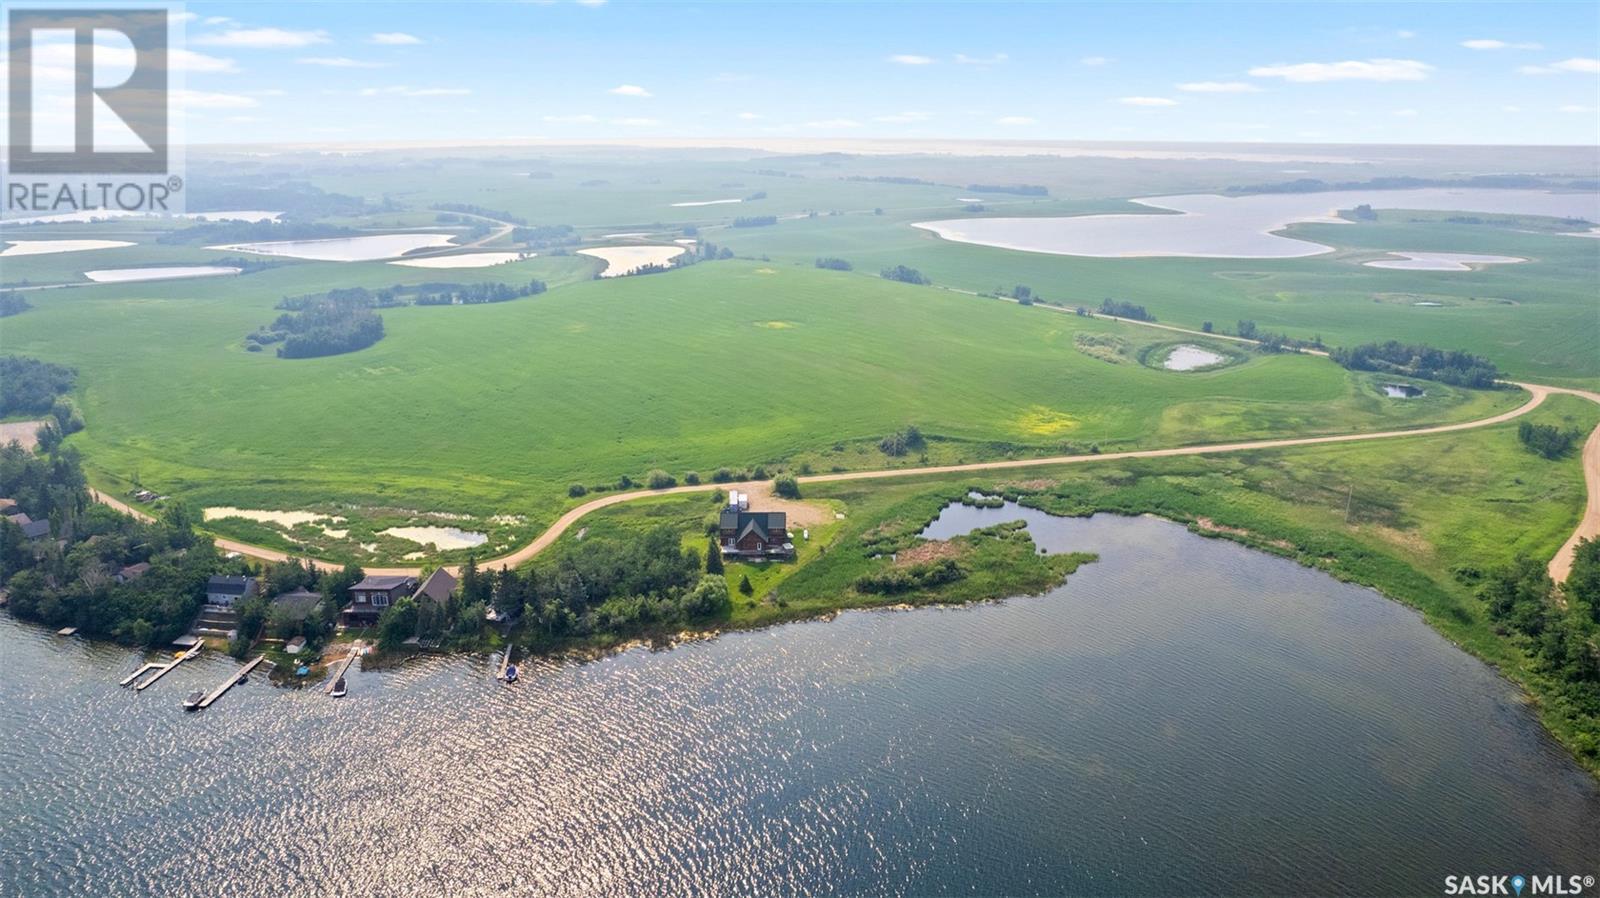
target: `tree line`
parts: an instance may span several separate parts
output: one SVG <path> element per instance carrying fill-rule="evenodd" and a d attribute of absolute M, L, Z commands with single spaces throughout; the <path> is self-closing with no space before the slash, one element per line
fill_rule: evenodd
<path fill-rule="evenodd" d="M 68 394 L 73 389 L 77 372 L 72 368 L 45 362 L 30 357 L 7 355 L 0 358 L 0 416 L 43 413 L 51 410 L 58 397 Z"/>
<path fill-rule="evenodd" d="M 1348 348 L 1335 348 L 1328 354 L 1333 361 L 1348 369 L 1385 372 L 1461 386 L 1484 389 L 1495 387 L 1501 375 L 1496 365 L 1488 359 L 1459 350 L 1447 351 L 1420 344 L 1406 344 L 1392 340 L 1387 342 L 1364 344 Z"/>

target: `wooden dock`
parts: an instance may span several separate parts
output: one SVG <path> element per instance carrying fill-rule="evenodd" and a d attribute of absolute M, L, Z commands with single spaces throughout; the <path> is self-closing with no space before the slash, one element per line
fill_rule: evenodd
<path fill-rule="evenodd" d="M 352 663 L 365 652 L 365 644 L 358 641 L 351 644 L 350 652 L 336 667 L 335 671 L 328 681 L 324 690 L 325 694 L 331 694 L 339 680 L 344 677 Z"/>
<path fill-rule="evenodd" d="M 496 678 L 502 681 L 506 679 L 506 672 L 512 661 L 514 649 L 514 645 L 508 645 L 506 650 L 503 656 L 497 673 Z"/>
<path fill-rule="evenodd" d="M 204 646 L 197 644 L 165 664 L 149 664 L 122 682 L 124 686 L 146 670 L 154 671 L 146 679 L 134 685 L 135 692 L 140 692 L 152 685 L 162 677 L 185 661 L 199 654 Z"/>
<path fill-rule="evenodd" d="M 199 702 L 198 707 L 202 709 L 207 708 L 252 671 L 265 660 L 265 655 L 259 655 L 245 663 L 242 667 L 216 688 L 209 693 Z"/>

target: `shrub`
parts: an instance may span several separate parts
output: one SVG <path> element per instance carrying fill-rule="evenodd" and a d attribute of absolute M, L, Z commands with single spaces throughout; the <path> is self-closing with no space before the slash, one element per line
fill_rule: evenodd
<path fill-rule="evenodd" d="M 784 473 L 774 479 L 774 492 L 781 497 L 791 499 L 798 499 L 801 495 L 799 484 L 795 477 Z"/>
<path fill-rule="evenodd" d="M 573 483 L 569 485 L 568 492 L 569 497 L 576 498 L 584 496 L 588 493 L 588 488 L 581 483 Z"/>
<path fill-rule="evenodd" d="M 683 480 L 686 485 L 697 485 L 701 483 L 701 478 L 698 472 L 690 471 L 685 473 Z"/>
<path fill-rule="evenodd" d="M 823 269 L 843 271 L 849 271 L 853 270 L 853 265 L 848 261 L 844 259 L 832 257 L 820 257 L 815 260 L 815 267 L 819 269 Z"/>
<path fill-rule="evenodd" d="M 729 469 L 725 467 L 720 467 L 713 473 L 713 481 L 717 483 L 725 483 L 732 482 L 734 478 L 733 472 Z"/>
<path fill-rule="evenodd" d="M 891 268 L 885 268 L 880 273 L 881 278 L 910 284 L 923 285 L 931 283 L 919 270 L 902 265 L 898 265 Z"/>
<path fill-rule="evenodd" d="M 647 476 L 647 484 L 650 489 L 666 489 L 676 485 L 676 479 L 665 471 L 660 469 L 652 469 Z"/>
<path fill-rule="evenodd" d="M 739 592 L 747 596 L 753 594 L 753 587 L 747 575 L 741 575 L 741 579 L 738 585 Z"/>

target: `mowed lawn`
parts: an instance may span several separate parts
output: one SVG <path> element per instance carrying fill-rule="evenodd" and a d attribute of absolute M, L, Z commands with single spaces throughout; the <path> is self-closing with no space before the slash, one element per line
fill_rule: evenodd
<path fill-rule="evenodd" d="M 279 314 L 272 307 L 283 294 L 354 283 L 393 283 L 395 268 L 370 265 L 296 265 L 223 281 L 120 285 L 33 293 L 34 309 L 4 321 L 4 349 L 76 366 L 88 429 L 74 438 L 98 484 L 120 489 L 136 478 L 151 489 L 208 504 L 284 509 L 347 502 L 480 514 L 519 513 L 538 519 L 566 502 L 567 484 L 612 482 L 659 467 L 675 474 L 776 463 L 841 442 L 869 441 L 906 424 L 969 449 L 971 458 L 1078 447 L 1129 448 L 1308 433 L 1347 432 L 1479 417 L 1520 403 L 1521 394 L 1432 388 L 1424 400 L 1384 400 L 1370 378 L 1307 356 L 1254 357 L 1215 372 L 1183 374 L 1097 360 L 1075 349 L 1074 336 L 1085 331 L 1121 335 L 1131 349 L 1173 338 L 1163 332 L 842 273 L 734 259 L 653 276 L 570 283 L 546 294 L 495 305 L 383 309 L 388 336 L 369 350 L 319 359 L 287 360 L 243 351 L 242 336 Z M 576 260 L 558 257 L 517 264 L 557 282 L 580 275 Z M 890 460 L 875 451 L 840 455 L 845 467 L 882 467 Z M 467 272 L 408 272 L 404 279 L 483 280 Z"/>

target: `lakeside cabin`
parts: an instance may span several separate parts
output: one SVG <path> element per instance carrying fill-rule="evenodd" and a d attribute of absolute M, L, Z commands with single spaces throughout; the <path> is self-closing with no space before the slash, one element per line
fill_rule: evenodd
<path fill-rule="evenodd" d="M 723 557 L 757 559 L 789 559 L 794 557 L 795 549 L 787 529 L 786 512 L 766 512 L 749 510 L 749 495 L 731 490 L 728 502 L 719 516 L 719 543 Z"/>
<path fill-rule="evenodd" d="M 214 575 L 209 578 L 206 589 L 206 604 L 231 608 L 236 602 L 256 596 L 258 589 L 258 581 L 252 577 L 237 575 Z"/>
<path fill-rule="evenodd" d="M 369 626 L 375 624 L 385 610 L 401 598 L 413 595 L 419 586 L 415 577 L 396 575 L 367 576 L 349 589 L 353 601 L 340 612 L 340 625 L 348 627 Z"/>

